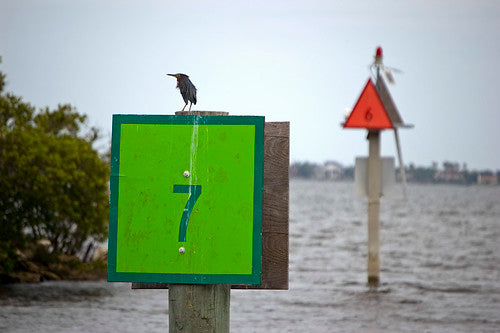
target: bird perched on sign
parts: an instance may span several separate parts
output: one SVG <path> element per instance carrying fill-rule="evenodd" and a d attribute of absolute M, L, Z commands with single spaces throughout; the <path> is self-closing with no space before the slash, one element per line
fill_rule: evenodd
<path fill-rule="evenodd" d="M 193 102 L 196 106 L 197 100 L 196 95 L 197 89 L 190 80 L 188 75 L 183 74 L 180 73 L 176 74 L 166 74 L 177 79 L 177 88 L 179 89 L 185 103 L 186 103 L 182 110 L 183 112 L 189 101 L 191 103 L 189 110 L 190 112 Z"/>

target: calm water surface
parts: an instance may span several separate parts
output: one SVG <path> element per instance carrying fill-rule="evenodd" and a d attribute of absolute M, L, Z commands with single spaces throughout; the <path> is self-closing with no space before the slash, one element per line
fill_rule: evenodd
<path fill-rule="evenodd" d="M 366 285 L 366 199 L 354 197 L 352 184 L 293 180 L 290 185 L 290 291 L 255 291 L 233 290 L 231 294 L 231 331 L 236 332 L 500 332 L 500 187 L 429 185 L 414 185 L 409 187 L 409 202 L 398 199 L 381 199 L 381 284 L 377 289 Z M 38 284 L 9 285 L 0 287 L 0 332 L 168 332 L 168 290 L 131 290 L 128 283 L 109 283 L 103 282 L 49 282 Z"/>

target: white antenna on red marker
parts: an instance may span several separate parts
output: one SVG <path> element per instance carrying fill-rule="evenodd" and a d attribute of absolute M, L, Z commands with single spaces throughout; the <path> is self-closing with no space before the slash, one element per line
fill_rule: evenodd
<path fill-rule="evenodd" d="M 376 71 L 376 76 L 380 75 L 380 69 L 385 75 L 387 80 L 390 84 L 394 84 L 395 82 L 392 72 L 397 73 L 402 73 L 402 71 L 398 69 L 390 67 L 385 66 L 383 63 L 383 52 L 382 47 L 378 46 L 375 53 L 374 62 L 370 67 L 373 71 L 374 68 Z"/>

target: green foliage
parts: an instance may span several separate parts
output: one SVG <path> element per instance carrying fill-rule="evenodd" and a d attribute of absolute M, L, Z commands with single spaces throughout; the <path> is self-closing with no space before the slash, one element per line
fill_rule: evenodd
<path fill-rule="evenodd" d="M 51 252 L 73 255 L 80 251 L 86 241 L 103 241 L 107 236 L 108 186 L 109 172 L 108 160 L 93 149 L 93 144 L 99 137 L 97 130 L 92 128 L 84 132 L 86 116 L 79 114 L 71 105 L 60 105 L 53 111 L 46 108 L 37 112 L 30 104 L 23 102 L 21 98 L 0 90 L 0 268 L 0 272 L 7 272 L 12 269 L 16 251 L 25 247 L 27 242 L 33 243 L 41 239 L 47 239 L 52 243 L 49 247 Z M 0 88 L 4 88 L 5 76 L 0 72 Z"/>
<path fill-rule="evenodd" d="M 343 169 L 344 177 L 346 179 L 354 179 L 354 175 L 355 167 L 353 166 L 348 166 Z"/>
<path fill-rule="evenodd" d="M 424 167 L 418 166 L 417 168 L 414 164 L 410 163 L 409 167 L 406 171 L 408 175 L 411 175 L 411 181 L 419 183 L 431 183 L 436 182 L 435 176 L 437 171 L 433 168 L 429 167 Z M 399 167 L 397 171 L 399 172 Z"/>
<path fill-rule="evenodd" d="M 5 85 L 5 74 L 4 74 L 0 72 L 0 94 L 3 90 Z M 2 58 L 0 55 L 0 65 L 2 62 Z"/>
<path fill-rule="evenodd" d="M 292 165 L 292 172 L 293 176 L 301 178 L 311 178 L 314 176 L 314 172 L 317 167 L 317 165 L 313 163 L 307 162 L 297 162 Z"/>

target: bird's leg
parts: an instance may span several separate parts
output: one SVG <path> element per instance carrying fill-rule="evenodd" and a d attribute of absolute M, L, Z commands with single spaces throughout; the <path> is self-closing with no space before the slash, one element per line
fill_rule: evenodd
<path fill-rule="evenodd" d="M 187 102 L 181 111 L 182 113 L 185 109 L 185 107 L 186 107 L 188 103 Z"/>
<path fill-rule="evenodd" d="M 192 101 L 190 104 L 189 111 L 191 111 L 192 103 Z"/>

